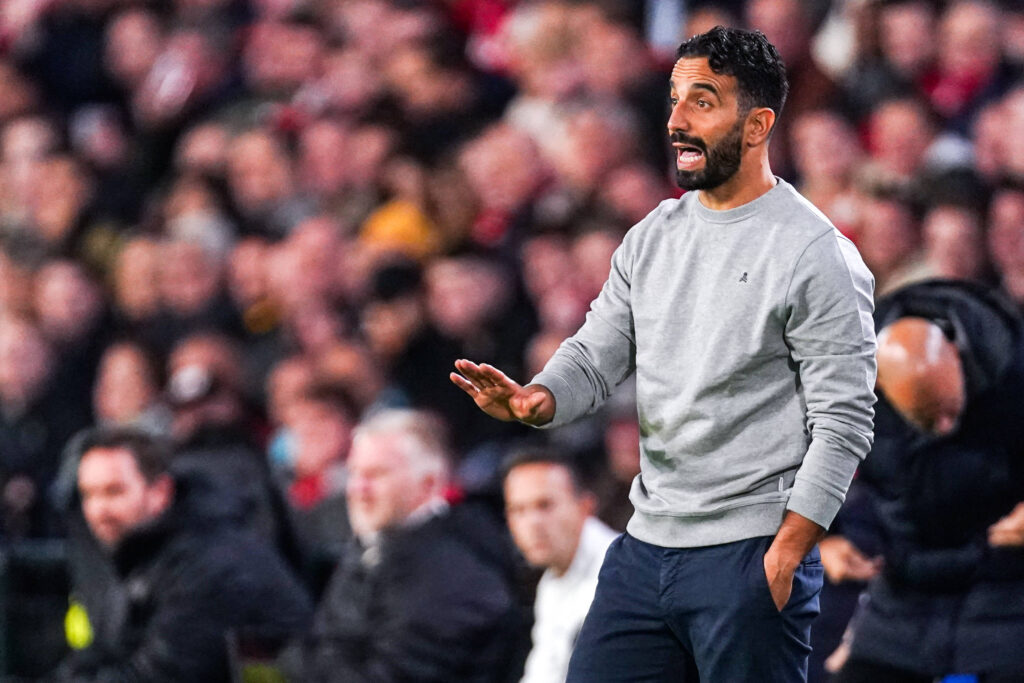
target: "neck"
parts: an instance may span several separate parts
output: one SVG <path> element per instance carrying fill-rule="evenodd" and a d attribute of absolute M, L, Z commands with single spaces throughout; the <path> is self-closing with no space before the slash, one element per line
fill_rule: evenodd
<path fill-rule="evenodd" d="M 549 565 L 549 568 L 554 575 L 560 578 L 566 574 L 572 565 L 579 548 L 580 540 L 582 536 L 582 527 L 576 535 L 576 541 L 570 553 Z"/>
<path fill-rule="evenodd" d="M 767 153 L 767 148 L 762 146 L 755 151 L 748 152 L 749 156 L 745 159 L 733 177 L 717 187 L 699 191 L 698 198 L 705 207 L 714 210 L 727 210 L 741 206 L 759 197 L 772 189 L 777 181 L 770 168 Z"/>

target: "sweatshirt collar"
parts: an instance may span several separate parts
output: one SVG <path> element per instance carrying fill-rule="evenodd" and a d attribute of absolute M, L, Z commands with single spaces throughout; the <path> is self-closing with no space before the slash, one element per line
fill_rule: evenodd
<path fill-rule="evenodd" d="M 790 185 L 776 175 L 776 185 L 768 191 L 751 201 L 737 207 L 725 210 L 716 210 L 708 208 L 700 202 L 696 192 L 694 193 L 693 204 L 696 215 L 706 222 L 723 224 L 739 222 L 760 212 L 767 204 L 771 203 L 778 194 L 786 190 Z"/>

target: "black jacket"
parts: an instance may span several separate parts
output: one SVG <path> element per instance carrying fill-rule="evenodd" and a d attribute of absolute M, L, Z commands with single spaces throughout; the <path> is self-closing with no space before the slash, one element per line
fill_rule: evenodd
<path fill-rule="evenodd" d="M 521 674 L 524 639 L 528 637 L 517 601 L 514 596 L 509 568 L 501 556 L 502 536 L 482 538 L 467 530 L 472 524 L 471 516 L 480 513 L 462 505 L 417 526 L 387 533 L 377 546 L 368 551 L 354 541 L 338 566 L 321 604 L 303 654 L 303 681 L 344 681 L 348 683 L 496 683 L 517 680 Z"/>
<path fill-rule="evenodd" d="M 966 406 L 955 432 L 942 438 L 924 434 L 907 423 L 880 393 L 876 411 L 875 443 L 861 470 L 861 477 L 878 492 L 877 507 L 885 536 L 886 575 L 892 581 L 928 589 L 956 589 L 985 578 L 1024 578 L 1024 551 L 992 549 L 987 542 L 987 528 L 1024 500 L 1024 371 L 1024 332 L 1019 318 L 1003 302 L 980 287 L 943 281 L 932 281 L 902 289 L 878 304 L 875 321 L 879 330 L 898 317 L 914 315 L 935 321 L 956 344 L 965 372 L 967 395 Z"/>
<path fill-rule="evenodd" d="M 934 280 L 902 289 L 878 303 L 875 323 L 879 330 L 901 316 L 923 317 L 939 325 L 958 348 L 965 375 L 967 395 L 964 411 L 953 433 L 940 437 L 924 434 L 905 421 L 880 394 L 877 406 L 875 443 L 860 471 L 860 480 L 872 487 L 885 560 L 883 574 L 871 585 L 866 605 L 857 618 L 851 656 L 936 676 L 956 672 L 1024 672 L 1019 646 L 1024 640 L 1024 548 L 999 548 L 988 545 L 986 529 L 1024 500 L 1024 333 L 1021 322 L 1010 306 L 980 286 Z"/>
<path fill-rule="evenodd" d="M 240 525 L 238 501 L 210 486 L 202 477 L 177 477 L 175 502 L 170 511 L 154 523 L 128 534 L 114 552 L 113 562 L 124 606 L 97 617 L 118 622 L 97 624 L 104 637 L 65 665 L 56 677 L 61 680 L 119 682 L 176 682 L 229 681 L 228 634 L 253 635 L 283 641 L 304 632 L 313 613 L 308 597 L 272 546 Z"/>

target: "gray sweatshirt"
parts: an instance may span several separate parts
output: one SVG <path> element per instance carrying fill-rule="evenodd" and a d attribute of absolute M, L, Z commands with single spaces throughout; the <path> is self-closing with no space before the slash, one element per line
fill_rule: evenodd
<path fill-rule="evenodd" d="M 743 206 L 721 212 L 704 207 L 694 192 L 662 203 L 628 233 L 612 258 L 610 275 L 578 333 L 565 341 L 533 382 L 549 387 L 557 402 L 552 426 L 562 425 L 596 409 L 619 383 L 636 371 L 642 472 L 633 482 L 630 497 L 636 511 L 626 530 L 637 539 L 665 547 L 698 547 L 776 533 L 787 508 L 827 528 L 839 509 L 856 468 L 870 448 L 872 437 L 876 347 L 873 320 L 873 279 L 854 246 L 784 180 L 770 191 Z"/>

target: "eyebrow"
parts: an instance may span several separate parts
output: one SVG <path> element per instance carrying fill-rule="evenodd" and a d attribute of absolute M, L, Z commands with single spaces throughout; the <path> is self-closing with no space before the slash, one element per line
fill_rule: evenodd
<path fill-rule="evenodd" d="M 713 84 L 705 82 L 698 82 L 691 85 L 690 89 L 696 89 L 708 91 L 716 97 L 721 99 L 721 95 L 718 89 Z M 670 92 L 677 92 L 677 89 L 672 79 L 669 79 Z"/>
<path fill-rule="evenodd" d="M 709 83 L 697 82 L 699 83 L 694 83 L 691 87 L 691 89 L 696 89 L 705 90 L 717 97 L 720 98 L 721 96 L 717 88 L 713 84 Z"/>

